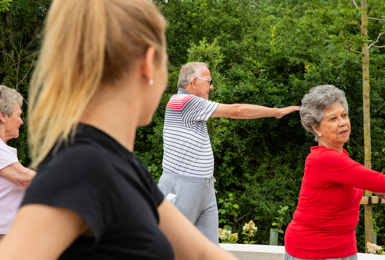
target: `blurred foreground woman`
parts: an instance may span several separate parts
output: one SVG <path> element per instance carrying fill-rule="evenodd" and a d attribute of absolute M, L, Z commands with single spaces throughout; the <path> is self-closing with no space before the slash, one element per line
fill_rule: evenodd
<path fill-rule="evenodd" d="M 207 239 L 172 205 L 165 199 L 153 180 L 151 175 L 133 152 L 136 128 L 150 123 L 167 83 L 167 60 L 164 31 L 166 22 L 153 4 L 146 0 L 55 0 L 52 4 L 46 24 L 44 41 L 37 68 L 34 73 L 30 94 L 29 128 L 33 165 L 37 170 L 37 174 L 28 190 L 11 230 L 0 243 L 0 259 L 109 259 L 235 259 L 232 255 L 222 250 Z"/>

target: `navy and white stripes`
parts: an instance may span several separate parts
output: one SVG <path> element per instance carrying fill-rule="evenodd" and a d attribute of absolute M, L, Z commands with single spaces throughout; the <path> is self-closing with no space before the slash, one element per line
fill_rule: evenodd
<path fill-rule="evenodd" d="M 200 177 L 209 177 L 213 176 L 214 164 L 214 159 L 210 140 L 207 129 L 206 122 L 219 105 L 218 103 L 212 102 L 196 96 L 192 95 L 184 89 L 179 89 L 178 94 L 172 96 L 166 108 L 163 135 L 164 145 L 163 166 L 163 170 L 179 174 Z"/>

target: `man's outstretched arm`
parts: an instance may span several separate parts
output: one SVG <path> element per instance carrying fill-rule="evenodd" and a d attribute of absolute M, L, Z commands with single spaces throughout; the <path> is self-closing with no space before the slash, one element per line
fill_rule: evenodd
<path fill-rule="evenodd" d="M 257 105 L 243 104 L 220 104 L 215 111 L 210 117 L 226 117 L 234 119 L 251 119 L 267 117 L 275 117 L 279 119 L 288 114 L 292 112 L 301 110 L 299 106 L 292 106 L 281 108 L 271 108 Z"/>

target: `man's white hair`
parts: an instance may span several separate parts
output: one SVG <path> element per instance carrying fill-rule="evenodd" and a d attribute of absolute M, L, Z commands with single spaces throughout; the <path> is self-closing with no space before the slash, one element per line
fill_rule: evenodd
<path fill-rule="evenodd" d="M 197 77 L 201 77 L 201 70 L 200 68 L 204 66 L 204 67 L 208 68 L 207 64 L 203 62 L 190 62 L 182 66 L 178 79 L 178 83 L 177 87 L 179 88 L 183 88 L 187 87 L 190 83 L 192 77 L 196 76 Z"/>

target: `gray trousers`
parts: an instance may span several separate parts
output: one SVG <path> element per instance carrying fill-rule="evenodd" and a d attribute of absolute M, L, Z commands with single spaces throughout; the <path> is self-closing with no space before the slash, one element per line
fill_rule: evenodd
<path fill-rule="evenodd" d="M 175 201 L 173 201 L 174 205 L 211 241 L 217 244 L 219 243 L 218 234 L 218 210 L 215 193 L 214 184 L 215 180 L 213 177 L 209 178 L 194 177 L 183 175 L 166 172 L 164 172 L 160 178 L 158 186 L 159 188 L 166 197 L 170 194 L 175 194 Z"/>
<path fill-rule="evenodd" d="M 356 260 L 358 259 L 357 254 L 355 254 L 353 255 L 348 257 L 338 258 L 319 259 L 317 260 Z M 285 250 L 284 260 L 306 260 L 304 259 L 296 258 L 292 256 L 288 253 Z M 309 260 L 315 260 L 313 259 L 306 259 Z"/>

